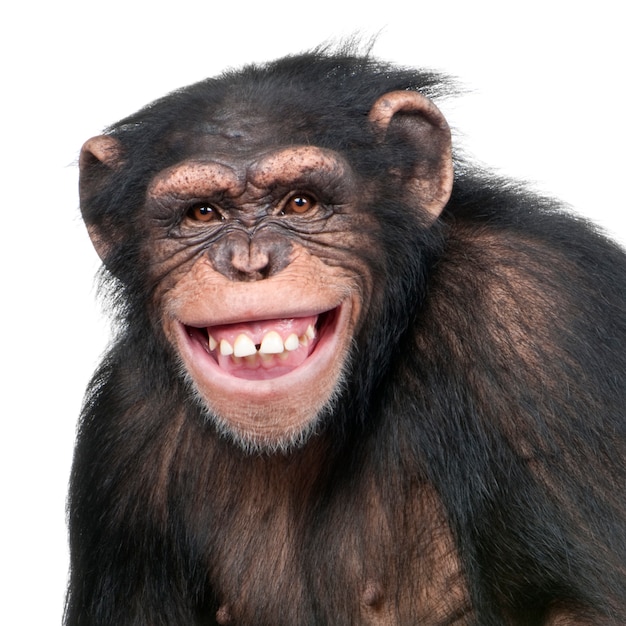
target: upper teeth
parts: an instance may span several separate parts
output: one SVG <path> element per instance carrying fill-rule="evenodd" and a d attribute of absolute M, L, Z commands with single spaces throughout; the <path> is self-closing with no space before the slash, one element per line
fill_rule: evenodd
<path fill-rule="evenodd" d="M 299 346 L 300 341 L 296 334 L 290 334 L 285 340 L 284 345 L 284 349 L 288 351 L 292 351 L 296 350 Z"/>
<path fill-rule="evenodd" d="M 262 354 L 276 354 L 284 352 L 284 347 L 283 341 L 279 334 L 275 331 L 269 331 L 264 337 L 260 346 L 259 351 Z"/>
<path fill-rule="evenodd" d="M 309 325 L 305 333 L 300 337 L 293 332 L 283 341 L 278 332 L 272 330 L 265 334 L 258 350 L 258 353 L 263 355 L 280 354 L 286 351 L 294 351 L 302 345 L 307 345 L 309 341 L 315 337 L 315 330 L 313 326 Z M 245 357 L 257 354 L 257 348 L 254 342 L 248 335 L 241 333 L 236 338 L 232 345 L 226 339 L 222 339 L 218 344 L 217 340 L 209 334 L 209 349 L 213 350 L 218 346 L 221 356 Z"/>
<path fill-rule="evenodd" d="M 224 356 L 228 356 L 233 354 L 233 347 L 229 342 L 225 340 L 221 340 L 219 345 L 220 353 Z M 211 343 L 211 336 L 209 339 L 209 343 Z"/>
<path fill-rule="evenodd" d="M 251 356 L 251 355 L 256 353 L 256 348 L 254 343 L 248 336 L 244 334 L 240 334 L 236 339 L 233 345 L 233 350 L 234 356 L 239 357 Z"/>
<path fill-rule="evenodd" d="M 217 342 L 210 334 L 209 336 L 209 348 L 212 352 L 217 346 Z"/>

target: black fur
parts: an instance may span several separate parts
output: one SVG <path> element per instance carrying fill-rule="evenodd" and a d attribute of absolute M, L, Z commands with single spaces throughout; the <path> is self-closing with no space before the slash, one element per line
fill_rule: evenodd
<path fill-rule="evenodd" d="M 626 624 L 626 255 L 590 225 L 561 211 L 559 204 L 457 160 L 453 196 L 438 222 L 427 228 L 385 179 L 388 170 L 413 157 L 404 144 L 381 150 L 366 129 L 366 115 L 379 95 L 397 89 L 414 89 L 436 98 L 451 91 L 447 81 L 433 74 L 393 68 L 366 58 L 315 53 L 226 74 L 176 92 L 108 129 L 125 146 L 125 166 L 105 177 L 82 208 L 87 222 L 114 232 L 118 245 L 109 253 L 104 280 L 118 316 L 117 337 L 90 386 L 80 425 L 69 500 L 72 570 L 65 621 L 67 626 L 244 624 L 269 626 L 375 624 L 477 625 L 546 624 L 560 614 L 563 624 Z M 363 179 L 378 181 L 385 194 L 362 209 L 377 217 L 379 249 L 354 251 L 372 270 L 378 291 L 371 313 L 360 325 L 347 384 L 333 412 L 306 446 L 283 454 L 249 455 L 215 433 L 189 392 L 151 303 L 159 277 L 147 272 L 141 214 L 147 185 L 155 174 L 194 152 L 194 132 L 218 113 L 253 123 L 259 146 L 308 143 L 342 152 Z M 405 581 L 430 581 L 434 534 L 444 522 L 428 508 L 408 504 L 425 489 L 434 494 L 452 534 L 461 569 L 448 582 L 464 579 L 470 597 L 457 602 L 443 584 L 436 598 L 402 598 Z M 387 613 L 364 590 L 371 579 L 381 585 Z M 417 565 L 406 553 L 424 555 Z"/>

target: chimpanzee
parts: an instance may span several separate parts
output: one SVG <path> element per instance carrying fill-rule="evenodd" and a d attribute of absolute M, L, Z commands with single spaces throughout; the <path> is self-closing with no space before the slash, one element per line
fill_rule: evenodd
<path fill-rule="evenodd" d="M 79 429 L 69 500 L 71 574 L 65 620 L 66 626 L 171 626 L 526 625 L 575 626 L 626 623 L 626 254 L 587 223 L 562 211 L 558 203 L 453 155 L 448 124 L 431 99 L 452 93 L 450 81 L 434 73 L 397 68 L 351 50 L 319 50 L 205 80 L 157 101 L 86 142 L 80 157 L 82 214 L 103 264 L 104 294 L 116 314 L 114 342 L 90 384 Z"/>

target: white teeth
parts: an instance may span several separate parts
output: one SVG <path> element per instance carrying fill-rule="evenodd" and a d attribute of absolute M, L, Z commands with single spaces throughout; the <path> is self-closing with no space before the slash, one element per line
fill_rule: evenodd
<path fill-rule="evenodd" d="M 265 334 L 258 350 L 253 340 L 247 335 L 243 333 L 239 334 L 232 345 L 225 338 L 218 342 L 209 332 L 208 336 L 209 350 L 213 351 L 217 348 L 222 356 L 230 356 L 238 362 L 240 358 L 253 357 L 259 354 L 264 362 L 270 361 L 273 355 L 278 355 L 286 358 L 288 352 L 296 351 L 301 346 L 306 347 L 316 336 L 314 325 L 309 325 L 304 334 L 299 337 L 294 333 L 290 334 L 284 341 L 278 332 L 272 330 Z"/>
<path fill-rule="evenodd" d="M 216 340 L 210 334 L 208 335 L 209 343 L 209 349 L 210 351 L 214 351 L 218 345 Z"/>
<path fill-rule="evenodd" d="M 219 346 L 220 354 L 223 356 L 229 356 L 233 354 L 233 348 L 229 342 L 225 340 L 221 340 Z"/>
<path fill-rule="evenodd" d="M 259 350 L 260 354 L 278 354 L 284 352 L 284 347 L 282 339 L 279 334 L 275 331 L 269 331 L 264 337 Z"/>
<path fill-rule="evenodd" d="M 248 336 L 244 334 L 239 334 L 235 340 L 233 347 L 234 351 L 234 355 L 237 357 L 243 357 L 250 356 L 256 354 L 256 347 L 254 343 Z"/>
<path fill-rule="evenodd" d="M 297 349 L 300 345 L 298 336 L 294 332 L 285 339 L 284 346 L 285 350 L 289 351 L 293 351 Z"/>

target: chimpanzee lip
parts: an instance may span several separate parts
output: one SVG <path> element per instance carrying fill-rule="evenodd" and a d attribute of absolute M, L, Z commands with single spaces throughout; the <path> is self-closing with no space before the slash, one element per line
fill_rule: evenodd
<path fill-rule="evenodd" d="M 182 355 L 188 370 L 194 380 L 201 385 L 203 381 L 216 385 L 222 384 L 226 385 L 239 384 L 242 398 L 249 392 L 275 391 L 276 387 L 297 382 L 297 377 L 318 360 L 330 361 L 335 358 L 340 342 L 340 336 L 347 325 L 350 308 L 341 304 L 332 309 L 318 312 L 303 311 L 295 313 L 291 311 L 284 317 L 265 319 L 260 315 L 251 320 L 238 319 L 230 321 L 220 320 L 218 333 L 212 332 L 217 326 L 209 323 L 200 325 L 180 322 L 179 341 L 183 340 Z M 257 353 L 251 356 L 241 357 L 222 355 L 212 336 L 229 336 L 229 327 L 239 330 L 249 328 L 246 332 L 256 344 Z M 297 348 L 286 350 L 281 354 L 261 355 L 259 335 L 254 334 L 253 328 L 265 335 L 273 329 L 285 340 L 292 335 L 296 335 L 300 342 Z M 314 327 L 312 336 L 309 326 Z"/>
<path fill-rule="evenodd" d="M 335 311 L 331 310 L 320 314 L 283 318 L 230 323 L 204 327 L 185 325 L 185 329 L 190 340 L 199 344 L 223 371 L 237 378 L 252 380 L 259 380 L 275 378 L 289 373 L 305 362 L 314 351 L 320 338 L 332 323 Z"/>

